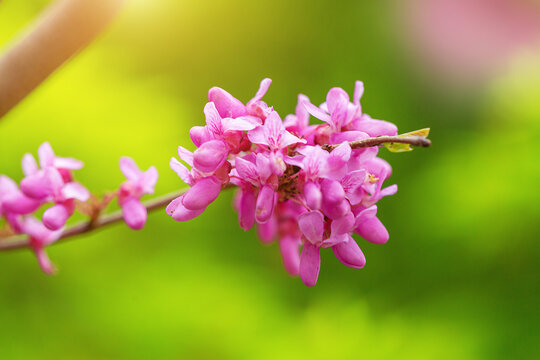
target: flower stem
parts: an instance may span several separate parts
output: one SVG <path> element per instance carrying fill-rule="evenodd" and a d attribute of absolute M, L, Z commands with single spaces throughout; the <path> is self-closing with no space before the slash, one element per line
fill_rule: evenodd
<path fill-rule="evenodd" d="M 82 221 L 66 229 L 61 236 L 55 243 L 65 242 L 76 235 L 84 234 L 98 229 L 103 227 L 123 221 L 122 211 L 118 209 L 117 211 L 97 217 L 99 218 Z M 155 210 L 160 209 L 168 205 L 173 200 L 187 191 L 189 189 L 186 188 L 143 202 L 143 204 L 149 212 Z M 0 251 L 6 251 L 19 249 L 29 247 L 29 239 L 24 235 L 18 235 L 5 238 L 0 238 Z"/>
<path fill-rule="evenodd" d="M 412 145 L 412 146 L 427 147 L 431 146 L 431 141 L 425 137 L 417 136 L 409 135 L 411 136 L 385 136 L 373 137 L 355 141 L 349 142 L 352 149 L 371 147 L 382 145 L 385 143 L 402 143 Z M 332 145 L 327 145 L 322 146 L 323 149 L 330 152 L 336 148 L 340 144 Z"/>
<path fill-rule="evenodd" d="M 121 210 L 116 211 L 108 214 L 101 215 L 94 219 L 86 220 L 76 224 L 66 229 L 59 239 L 55 243 L 64 242 L 75 236 L 87 233 L 115 223 L 121 222 L 123 219 Z M 349 144 L 353 149 L 377 146 L 387 143 L 403 143 L 415 146 L 428 147 L 431 145 L 431 141 L 423 137 L 417 136 L 379 136 L 351 142 Z M 189 188 L 185 188 L 144 202 L 143 204 L 149 212 L 155 210 L 165 207 L 173 200 L 186 192 Z M 0 251 L 6 251 L 27 248 L 29 245 L 29 239 L 24 235 L 15 235 L 17 236 L 0 237 Z M 330 152 L 339 145 L 323 145 L 322 148 Z M 233 186 L 225 186 L 224 189 L 231 188 Z"/>

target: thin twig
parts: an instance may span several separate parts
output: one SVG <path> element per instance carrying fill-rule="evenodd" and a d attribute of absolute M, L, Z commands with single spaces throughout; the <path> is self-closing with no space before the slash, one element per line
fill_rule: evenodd
<path fill-rule="evenodd" d="M 381 145 L 385 143 L 402 143 L 422 147 L 427 147 L 431 146 L 431 141 L 423 136 L 383 136 L 367 138 L 366 139 L 349 142 L 352 149 L 364 148 L 369 147 L 377 146 Z M 330 152 L 336 148 L 339 144 L 335 145 L 323 145 L 322 148 Z"/>
<path fill-rule="evenodd" d="M 123 220 L 122 211 L 119 210 L 114 212 L 100 216 L 94 219 L 86 220 L 67 228 L 61 236 L 55 243 L 63 242 L 77 235 L 84 234 L 121 221 Z M 431 145 L 431 141 L 423 137 L 417 136 L 381 136 L 350 142 L 349 144 L 353 149 L 377 146 L 386 143 L 403 143 L 416 146 L 427 147 Z M 6 251 L 27 248 L 29 245 L 29 239 L 24 235 L 18 235 L 5 238 L 0 238 L 0 251 Z M 149 212 L 166 206 L 173 200 L 187 191 L 187 188 L 146 201 L 143 204 Z M 324 145 L 322 148 L 330 152 L 339 145 Z M 233 187 L 227 184 L 224 189 Z"/>
<path fill-rule="evenodd" d="M 123 221 L 122 210 L 103 215 L 94 220 L 88 220 L 82 221 L 66 229 L 61 236 L 55 243 L 65 242 L 76 235 L 81 235 L 118 222 Z M 155 210 L 160 209 L 168 205 L 173 200 L 187 191 L 187 188 L 177 191 L 143 202 L 143 204 L 149 212 Z M 29 247 L 29 241 L 26 235 L 22 235 L 5 238 L 0 238 L 0 251 L 6 251 L 19 249 Z"/>

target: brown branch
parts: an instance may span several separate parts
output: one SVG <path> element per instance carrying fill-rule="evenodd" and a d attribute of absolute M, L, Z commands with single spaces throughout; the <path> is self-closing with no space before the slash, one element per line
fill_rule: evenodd
<path fill-rule="evenodd" d="M 76 235 L 84 234 L 107 226 L 116 223 L 123 221 L 122 210 L 103 215 L 94 220 L 88 220 L 82 221 L 66 229 L 59 239 L 55 243 L 65 242 Z M 155 210 L 165 207 L 173 200 L 187 191 L 187 189 L 184 189 L 174 192 L 143 202 L 143 204 L 149 212 Z M 0 251 L 6 251 L 19 249 L 29 247 L 29 241 L 26 235 L 22 235 L 5 238 L 0 238 Z"/>
<path fill-rule="evenodd" d="M 68 240 L 76 235 L 84 234 L 121 221 L 123 220 L 121 209 L 120 210 L 81 222 L 68 228 L 55 243 L 59 243 Z M 431 141 L 423 137 L 417 136 L 380 136 L 351 142 L 349 143 L 352 149 L 376 146 L 386 143 L 403 143 L 415 146 L 427 147 L 431 145 Z M 0 237 L 0 251 L 7 251 L 29 247 L 29 239 L 24 235 L 18 235 L 5 238 Z M 183 189 L 178 191 L 164 195 L 160 197 L 149 200 L 143 203 L 147 210 L 151 211 L 165 207 L 173 200 L 187 191 L 189 189 Z M 339 145 L 324 145 L 322 148 L 330 152 Z M 226 185 L 223 189 L 232 188 L 232 185 Z"/>
<path fill-rule="evenodd" d="M 377 146 L 381 145 L 385 143 L 402 143 L 420 147 L 427 147 L 431 146 L 431 142 L 429 139 L 419 136 L 415 136 L 411 135 L 409 136 L 383 136 L 367 138 L 366 139 L 349 142 L 350 146 L 354 149 L 370 147 Z M 321 147 L 325 150 L 330 152 L 336 148 L 339 144 L 335 145 L 324 145 Z"/>
<path fill-rule="evenodd" d="M 0 118 L 15 106 L 67 60 L 91 42 L 109 23 L 117 14 L 125 0 L 58 0 L 44 11 L 20 40 L 14 43 L 0 58 Z"/>

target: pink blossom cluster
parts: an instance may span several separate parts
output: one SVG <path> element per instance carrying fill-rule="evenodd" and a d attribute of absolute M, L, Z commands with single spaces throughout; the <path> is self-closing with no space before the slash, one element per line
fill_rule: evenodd
<path fill-rule="evenodd" d="M 235 185 L 238 189 L 235 201 L 240 227 L 247 231 L 256 224 L 260 239 L 266 243 L 278 240 L 285 269 L 293 276 L 299 275 L 306 286 L 313 286 L 317 282 L 320 266 L 320 249 L 331 248 L 341 263 L 353 268 L 361 268 L 366 264 L 364 255 L 351 235 L 355 233 L 371 243 L 382 244 L 388 240 L 388 232 L 377 217 L 377 202 L 383 197 L 397 192 L 396 184 L 383 189 L 383 183 L 391 174 L 391 165 L 377 157 L 378 147 L 352 148 L 349 142 L 382 135 L 397 136 L 397 127 L 392 123 L 373 119 L 362 111 L 360 100 L 364 90 L 362 82 L 356 81 L 352 103 L 348 94 L 341 88 L 332 88 L 328 93 L 325 102 L 319 106 L 313 105 L 305 95 L 299 95 L 295 114 L 287 115 L 283 120 L 277 112 L 262 100 L 272 81 L 264 78 L 254 98 L 244 104 L 223 89 L 215 87 L 209 90 L 209 102 L 203 107 L 207 125 L 193 127 L 189 134 L 197 150 L 192 152 L 182 147 L 178 147 L 178 154 L 183 163 L 173 157 L 169 164 L 182 180 L 190 186 L 189 190 L 168 205 L 167 212 L 176 221 L 187 221 L 200 215 L 217 197 L 222 189 Z M 310 116 L 323 121 L 316 124 L 310 124 Z"/>
<path fill-rule="evenodd" d="M 18 186 L 15 181 L 5 175 L 0 175 L 0 219 L 4 218 L 10 232 L 17 234 L 25 234 L 29 236 L 30 246 L 36 255 L 40 266 L 44 272 L 50 274 L 54 272 L 54 268 L 45 251 L 45 247 L 59 239 L 62 235 L 67 221 L 75 212 L 79 205 L 89 202 L 91 196 L 89 190 L 74 179 L 73 172 L 82 168 L 84 163 L 75 159 L 56 156 L 49 143 L 45 142 L 38 149 L 38 161 L 30 154 L 24 155 L 22 162 L 22 169 L 25 176 Z M 157 171 L 154 166 L 143 173 L 131 158 L 123 157 L 120 161 L 120 168 L 127 179 L 115 194 L 122 209 L 124 218 L 128 226 L 134 229 L 139 229 L 143 227 L 146 221 L 146 208 L 141 204 L 140 199 L 143 195 L 152 193 L 158 177 Z M 36 213 L 46 207 L 41 217 L 41 221 L 37 218 Z M 97 211 L 103 210 L 98 208 L 92 210 Z"/>

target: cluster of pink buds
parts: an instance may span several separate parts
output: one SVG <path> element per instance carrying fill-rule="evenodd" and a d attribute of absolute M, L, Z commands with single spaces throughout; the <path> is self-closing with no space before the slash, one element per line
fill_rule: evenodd
<path fill-rule="evenodd" d="M 193 127 L 189 134 L 196 148 L 193 153 L 179 146 L 179 157 L 190 169 L 175 158 L 171 159 L 170 166 L 191 189 L 171 202 L 166 212 L 178 221 L 187 221 L 200 215 L 217 197 L 222 189 L 234 185 L 239 189 L 235 201 L 240 226 L 246 231 L 256 225 L 261 241 L 268 243 L 278 239 L 285 268 L 293 276 L 299 275 L 306 286 L 316 285 L 320 267 L 320 248 L 330 248 L 342 263 L 353 268 L 362 268 L 365 264 L 365 257 L 351 234 L 356 233 L 369 242 L 383 245 L 388 239 L 388 232 L 376 216 L 377 210 L 376 203 L 383 197 L 397 192 L 396 184 L 383 189 L 383 183 L 391 174 L 391 168 L 387 162 L 377 157 L 379 147 L 353 148 L 351 142 L 373 137 L 397 135 L 397 127 L 392 123 L 373 119 L 362 111 L 360 100 L 364 90 L 362 82 L 356 82 L 352 101 L 342 88 L 332 88 L 328 93 L 326 102 L 317 107 L 304 95 L 299 95 L 295 114 L 289 115 L 283 120 L 277 112 L 261 100 L 269 88 L 271 79 L 264 79 L 254 98 L 244 104 L 223 89 L 215 87 L 209 91 L 209 100 L 204 109 L 206 125 Z M 317 124 L 310 124 L 310 115 L 322 121 Z"/>
<path fill-rule="evenodd" d="M 54 272 L 54 268 L 44 250 L 46 246 L 56 241 L 62 236 L 67 221 L 74 213 L 76 209 L 91 217 L 95 217 L 113 197 L 109 195 L 107 202 L 97 203 L 95 197 L 91 198 L 90 192 L 82 185 L 74 180 L 73 171 L 81 169 L 84 165 L 81 161 L 70 158 L 57 157 L 49 143 L 45 142 L 38 149 L 39 164 L 31 154 L 24 155 L 22 162 L 22 168 L 25 176 L 18 187 L 15 181 L 4 175 L 0 175 L 0 219 L 5 218 L 5 226 L 10 233 L 28 235 L 29 245 L 36 255 L 40 266 L 44 272 L 49 274 Z M 146 221 L 146 209 L 140 202 L 140 197 L 145 194 L 152 193 L 157 180 L 157 170 L 153 167 L 143 173 L 138 168 L 132 159 L 124 157 L 120 161 L 120 167 L 127 179 L 113 195 L 117 195 L 119 204 L 121 205 L 126 223 L 133 229 L 139 229 L 143 227 Z M 44 211 L 40 221 L 35 214 L 43 207 L 47 207 Z"/>

